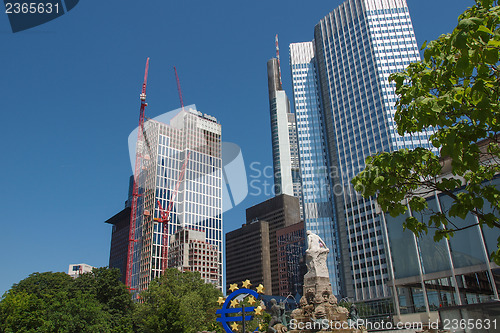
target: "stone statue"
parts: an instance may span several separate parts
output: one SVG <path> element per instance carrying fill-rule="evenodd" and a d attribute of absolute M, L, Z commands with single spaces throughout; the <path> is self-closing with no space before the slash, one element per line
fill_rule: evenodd
<path fill-rule="evenodd" d="M 284 304 L 282 304 L 278 305 L 276 300 L 274 298 L 270 300 L 271 304 L 271 310 L 270 308 L 271 320 L 268 326 L 268 332 L 281 332 L 281 326 L 283 326 L 282 317 L 282 312 L 284 312 Z M 282 325 L 277 325 L 280 324 Z"/>
<path fill-rule="evenodd" d="M 307 231 L 308 244 L 308 248 L 306 251 L 306 264 L 308 271 L 304 278 L 323 277 L 329 277 L 328 270 L 326 263 L 327 257 L 329 250 L 325 243 L 319 236 L 315 234 L 310 231 Z"/>
<path fill-rule="evenodd" d="M 360 319 L 359 314 L 359 313 L 355 304 L 353 303 L 350 308 L 349 313 L 349 319 L 355 322 Z"/>
<path fill-rule="evenodd" d="M 307 230 L 308 243 L 308 247 L 306 251 L 306 264 L 308 270 L 304 277 L 304 295 L 300 300 L 300 308 L 293 311 L 291 317 L 294 324 L 300 323 L 300 325 L 294 325 L 289 333 L 308 333 L 317 332 L 319 327 L 321 332 L 328 333 L 340 332 L 330 325 L 337 325 L 337 327 L 345 327 L 348 322 L 349 311 L 337 304 L 337 298 L 333 295 L 327 265 L 327 258 L 329 250 L 324 241 L 317 235 Z M 342 333 L 364 333 L 367 331 L 362 327 L 355 328 L 351 326 L 350 328 L 342 329 Z M 305 327 L 305 330 L 298 329 L 299 326 Z M 328 323 L 329 327 L 325 329 L 324 324 Z"/>
<path fill-rule="evenodd" d="M 308 230 L 307 233 L 308 243 L 308 247 L 307 251 L 311 252 L 315 251 L 319 251 L 323 249 L 329 250 L 328 249 L 325 242 L 317 235 Z"/>

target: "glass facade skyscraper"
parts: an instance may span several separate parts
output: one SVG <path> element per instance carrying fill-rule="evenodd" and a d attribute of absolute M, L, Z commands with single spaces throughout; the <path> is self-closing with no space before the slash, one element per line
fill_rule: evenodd
<path fill-rule="evenodd" d="M 197 111 L 194 106 L 187 106 L 185 109 L 174 111 L 175 116 L 166 123 L 154 120 L 147 120 L 144 125 L 144 142 L 140 148 L 145 161 L 137 178 L 140 195 L 138 202 L 137 220 L 135 234 L 136 244 L 134 248 L 132 279 L 132 287 L 139 291 L 146 289 L 152 279 L 159 276 L 164 269 L 164 251 L 169 251 L 170 238 L 180 229 L 188 229 L 204 232 L 205 242 L 217 251 L 218 267 L 207 275 L 205 280 L 221 288 L 223 272 L 222 257 L 222 171 L 221 148 L 221 127 L 215 118 Z M 160 223 L 171 201 L 173 201 L 167 228 Z M 197 259 L 204 259 L 201 252 Z M 194 265 L 190 270 L 199 270 Z M 164 229 L 167 233 L 164 238 Z"/>
<path fill-rule="evenodd" d="M 331 229 L 333 242 L 338 250 L 335 258 L 340 281 L 341 294 L 359 300 L 370 300 L 388 298 L 392 293 L 387 285 L 388 271 L 383 231 L 385 227 L 376 206 L 375 198 L 364 199 L 352 189 L 350 180 L 363 169 L 365 158 L 379 152 L 420 146 L 430 148 L 428 140 L 431 130 L 402 137 L 396 133 L 394 119 L 396 98 L 394 85 L 388 82 L 390 73 L 401 71 L 411 62 L 419 60 L 419 54 L 407 6 L 406 0 L 347 0 L 318 23 L 314 30 L 314 41 L 310 43 L 299 43 L 290 45 L 291 58 L 296 53 L 295 49 L 307 47 L 313 51 L 311 65 L 300 68 L 300 63 L 291 62 L 295 104 L 298 122 L 301 115 L 314 114 L 317 119 L 306 126 L 315 140 L 311 140 L 298 125 L 298 137 L 301 168 L 305 165 L 305 152 L 309 151 L 318 142 L 325 147 L 322 155 L 327 161 L 326 183 L 330 183 L 330 200 L 333 204 L 331 216 L 335 218 L 330 227 L 321 227 L 325 230 Z M 301 104 L 307 94 L 319 98 L 319 102 Z M 311 72 L 309 83 L 301 79 L 302 71 Z M 320 184 L 318 180 L 312 180 L 313 184 Z M 313 112 L 317 107 L 322 112 Z"/>
<path fill-rule="evenodd" d="M 330 250 L 327 261 L 333 293 L 337 295 L 341 295 L 341 276 L 339 262 L 339 249 L 337 226 L 331 199 L 331 188 L 326 147 L 323 116 L 321 112 L 320 92 L 318 82 L 314 52 L 314 44 L 310 42 L 290 44 L 290 60 L 293 88 L 293 94 L 297 128 L 297 135 L 302 185 L 303 212 L 307 230 L 310 230 L 319 235 L 325 242 Z"/>

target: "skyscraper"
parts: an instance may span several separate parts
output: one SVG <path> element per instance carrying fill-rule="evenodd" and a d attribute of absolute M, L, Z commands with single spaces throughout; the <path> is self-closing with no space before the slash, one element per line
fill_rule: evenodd
<path fill-rule="evenodd" d="M 295 114 L 290 111 L 290 102 L 285 92 L 282 88 L 280 63 L 279 58 L 278 40 L 276 35 L 277 58 L 270 59 L 267 64 L 269 99 L 271 124 L 273 160 L 274 182 L 275 195 L 285 194 L 297 197 L 301 202 L 301 187 L 295 119 Z"/>
<path fill-rule="evenodd" d="M 365 158 L 378 152 L 421 146 L 431 148 L 428 138 L 432 130 L 402 137 L 397 134 L 394 121 L 396 95 L 394 87 L 388 80 L 389 74 L 403 70 L 411 62 L 419 60 L 418 50 L 407 5 L 405 0 L 347 0 L 318 23 L 314 30 L 314 42 L 291 44 L 290 49 L 295 105 L 297 116 L 299 146 L 304 145 L 306 151 L 325 146 L 325 153 L 317 152 L 319 162 L 326 158 L 328 171 L 323 173 L 328 179 L 334 222 L 331 228 L 333 244 L 338 251 L 335 258 L 340 278 L 341 294 L 359 300 L 383 299 L 392 295 L 386 283 L 388 279 L 385 246 L 382 235 L 385 226 L 377 210 L 374 198 L 365 199 L 354 191 L 350 183 L 351 178 L 363 169 Z M 302 120 L 309 132 L 307 136 L 300 126 Z M 313 127 L 317 122 L 323 123 L 325 128 Z M 317 169 L 313 168 L 309 172 L 318 173 Z M 312 182 L 318 186 L 320 179 Z M 305 98 L 307 94 L 311 97 L 309 101 Z"/>
<path fill-rule="evenodd" d="M 299 150 L 304 218 L 306 225 L 306 229 L 318 234 L 325 242 L 330 250 L 327 261 L 333 293 L 337 295 L 341 294 L 343 280 L 339 264 L 339 257 L 340 253 L 335 213 L 331 201 L 331 185 L 329 175 L 327 148 L 324 123 L 321 108 L 320 92 L 314 52 L 314 46 L 312 42 L 290 44 L 290 63 L 292 74 L 293 92 L 297 129 L 297 137 Z"/>
<path fill-rule="evenodd" d="M 139 187 L 139 194 L 135 232 L 136 243 L 134 249 L 131 286 L 138 291 L 146 289 L 152 279 L 161 275 L 167 260 L 171 236 L 182 229 L 202 231 L 205 237 L 204 242 L 214 247 L 217 254 L 217 269 L 207 276 L 206 281 L 214 283 L 221 289 L 223 272 L 222 259 L 222 194 L 221 127 L 215 118 L 197 111 L 193 105 L 166 115 L 177 114 L 164 122 L 149 120 L 144 123 L 144 141 L 140 148 L 145 161 L 136 177 Z M 170 217 L 166 227 L 161 223 L 169 206 L 171 206 Z M 211 262 L 204 266 L 212 265 L 211 256 L 206 256 Z"/>

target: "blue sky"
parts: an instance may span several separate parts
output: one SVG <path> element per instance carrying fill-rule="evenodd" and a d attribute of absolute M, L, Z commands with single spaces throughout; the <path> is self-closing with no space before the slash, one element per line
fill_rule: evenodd
<path fill-rule="evenodd" d="M 246 164 L 259 161 L 262 167 L 272 164 L 267 88 L 266 61 L 275 55 L 274 36 L 279 33 L 284 87 L 291 99 L 288 43 L 312 40 L 315 24 L 342 1 L 218 1 L 130 1 L 88 1 L 82 1 L 71 11 L 59 18 L 36 28 L 12 34 L 6 14 L 0 13 L 1 66 L 0 87 L 2 160 L 0 178 L 0 295 L 32 272 L 67 271 L 69 264 L 82 262 L 97 266 L 108 265 L 111 227 L 103 222 L 122 209 L 128 191 L 128 178 L 132 171 L 128 157 L 127 136 L 138 125 L 139 97 L 146 58 L 150 57 L 147 116 L 153 117 L 179 107 L 173 65 L 178 68 L 185 104 L 196 104 L 199 110 L 217 117 L 223 127 L 223 140 L 236 143 L 241 147 Z M 419 45 L 452 30 L 460 13 L 473 4 L 473 0 L 407 0 Z M 247 197 L 240 205 L 224 215 L 224 233 L 233 230 L 245 222 L 245 209 L 266 199 L 264 195 Z"/>

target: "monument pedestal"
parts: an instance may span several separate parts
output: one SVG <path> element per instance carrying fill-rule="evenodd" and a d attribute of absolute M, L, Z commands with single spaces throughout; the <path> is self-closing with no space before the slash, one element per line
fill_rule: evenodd
<path fill-rule="evenodd" d="M 362 328 L 350 327 L 348 320 L 349 315 L 348 310 L 342 307 L 338 306 L 336 297 L 333 295 L 326 262 L 329 250 L 319 236 L 318 236 L 308 230 L 308 242 L 309 246 L 306 252 L 306 263 L 308 271 L 304 278 L 304 295 L 300 301 L 300 307 L 292 312 L 291 316 L 294 321 L 292 327 L 295 329 L 288 331 L 291 333 L 311 333 L 315 332 L 330 333 L 363 333 L 367 331 Z"/>

